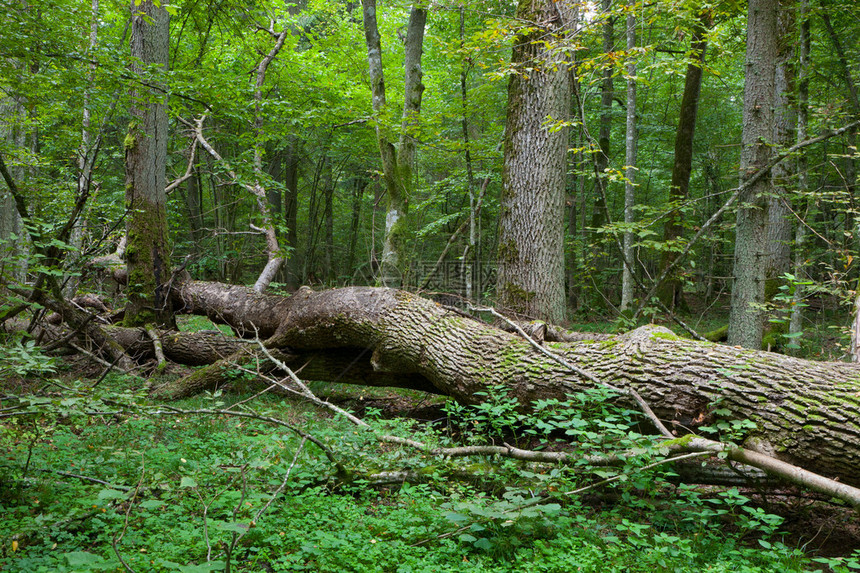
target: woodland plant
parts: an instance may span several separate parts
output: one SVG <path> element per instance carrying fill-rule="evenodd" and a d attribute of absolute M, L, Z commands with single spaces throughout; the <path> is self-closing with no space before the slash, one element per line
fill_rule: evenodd
<path fill-rule="evenodd" d="M 607 402 L 605 392 L 536 404 L 533 414 L 516 414 L 500 391 L 484 407 L 448 408 L 468 434 L 466 442 L 477 443 L 482 430 L 486 439 L 538 440 L 547 446 L 566 443 L 583 454 L 637 449 L 642 454 L 620 468 L 546 466 L 488 458 L 465 463 L 439 460 L 415 450 L 379 446 L 375 431 L 456 446 L 445 430 L 369 416 L 370 431 L 355 428 L 341 418 L 325 419 L 306 405 L 266 395 L 247 403 L 249 396 L 210 395 L 180 402 L 169 408 L 148 401 L 128 378 L 114 375 L 95 387 L 89 382 L 45 379 L 41 391 L 3 399 L 1 443 L 3 447 L 0 531 L 0 564 L 10 571 L 131 571 L 426 571 L 455 569 L 466 571 L 802 571 L 811 564 L 803 554 L 781 542 L 778 517 L 765 513 L 737 490 L 706 494 L 694 487 L 670 485 L 671 470 L 638 470 L 649 458 L 648 442 L 633 430 L 638 420 Z M 421 480 L 379 484 L 380 471 L 409 467 Z M 323 450 L 302 436 L 313 436 L 349 468 L 349 475 L 339 473 Z M 301 426 L 301 435 L 265 419 Z M 623 503 L 592 504 L 601 497 Z M 732 526 L 714 529 L 715 519 Z M 584 485 L 583 494 L 569 493 Z"/>

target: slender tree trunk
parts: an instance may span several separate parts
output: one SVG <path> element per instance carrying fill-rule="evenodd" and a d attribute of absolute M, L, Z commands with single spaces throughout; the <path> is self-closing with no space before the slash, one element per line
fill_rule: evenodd
<path fill-rule="evenodd" d="M 290 255 L 286 262 L 286 288 L 290 291 L 294 291 L 299 287 L 300 261 L 298 254 L 298 236 L 297 232 L 298 218 L 298 184 L 300 161 L 300 146 L 297 140 L 291 140 L 284 162 L 284 205 L 283 214 L 286 227 L 286 248 L 290 251 Z"/>
<path fill-rule="evenodd" d="M 608 180 L 606 171 L 609 166 L 611 146 L 612 108 L 614 96 L 614 67 L 609 56 L 615 49 L 614 30 L 615 18 L 612 14 L 612 0 L 602 0 L 601 10 L 606 19 L 602 27 L 603 52 L 608 60 L 604 63 L 603 76 L 601 84 L 601 98 L 598 137 L 599 150 L 595 150 L 594 163 L 595 174 L 594 181 L 594 200 L 590 225 L 588 225 L 592 230 L 590 239 L 593 246 L 591 254 L 591 274 L 599 276 L 609 262 L 601 244 L 601 235 L 596 232 L 609 220 L 607 205 L 605 199 L 608 195 Z M 594 303 L 605 307 L 603 295 L 599 292 Z"/>
<path fill-rule="evenodd" d="M 350 231 L 347 255 L 347 262 L 345 270 L 350 276 L 353 274 L 361 219 L 361 208 L 364 191 L 368 181 L 363 178 L 354 178 L 353 183 L 351 206 L 351 216 Z"/>
<path fill-rule="evenodd" d="M 324 188 L 323 222 L 324 228 L 324 251 L 323 278 L 329 286 L 334 283 L 336 276 L 334 265 L 334 218 L 333 209 L 334 193 L 337 182 L 333 176 L 332 169 L 332 161 L 329 160 L 325 179 Z"/>
<path fill-rule="evenodd" d="M 265 179 L 263 167 L 263 151 L 265 147 L 265 138 L 263 126 L 264 120 L 262 108 L 262 87 L 265 81 L 268 68 L 281 49 L 292 28 L 286 27 L 276 37 L 275 44 L 257 65 L 255 83 L 254 99 L 255 109 L 255 122 L 254 127 L 256 139 L 254 149 L 253 169 L 255 176 L 255 183 L 249 187 L 256 199 L 261 221 L 260 227 L 264 233 L 266 244 L 267 264 L 261 272 L 254 286 L 255 291 L 263 292 L 275 277 L 283 264 L 285 258 L 280 246 L 268 201 L 267 194 L 264 184 Z"/>
<path fill-rule="evenodd" d="M 0 194 L 0 251 L 0 275 L 19 281 L 24 281 L 27 272 L 26 255 L 26 247 L 23 238 L 27 233 L 22 233 L 22 221 L 16 205 L 15 199 L 10 191 L 6 190 L 4 185 L 4 189 Z M 7 97 L 0 100 L 0 114 L 6 121 L 1 124 L 4 128 L 0 133 L 0 138 L 13 149 L 21 149 L 25 144 L 24 132 L 21 126 L 25 119 L 25 108 L 11 97 Z M 21 182 L 24 172 L 22 168 L 9 166 L 11 178 Z"/>
<path fill-rule="evenodd" d="M 465 288 L 464 296 L 466 300 L 470 301 L 474 300 L 473 282 L 474 268 L 472 261 L 475 257 L 475 252 L 477 240 L 477 218 L 476 199 L 474 191 L 474 178 L 470 145 L 469 130 L 469 107 L 467 87 L 468 74 L 472 63 L 464 58 L 460 75 L 461 101 L 463 115 L 461 124 L 464 144 L 464 158 L 466 166 L 468 195 L 469 199 L 469 233 L 468 242 L 463 252 L 461 268 L 461 275 Z M 461 5 L 459 12 L 460 19 L 459 28 L 460 48 L 464 51 L 465 41 L 465 16 L 464 9 Z"/>
<path fill-rule="evenodd" d="M 691 60 L 687 67 L 684 91 L 681 103 L 674 147 L 674 159 L 669 193 L 670 203 L 678 205 L 687 200 L 692 169 L 693 145 L 707 43 L 703 36 L 710 22 L 704 22 L 706 16 L 702 16 L 693 33 L 689 56 Z M 657 294 L 664 305 L 671 309 L 684 308 L 683 283 L 675 277 L 670 277 L 658 289 Z M 674 208 L 665 221 L 663 242 L 666 247 L 670 247 L 681 237 L 683 229 L 681 212 Z M 661 272 L 667 268 L 674 262 L 677 252 L 673 250 L 666 250 L 662 253 L 660 268 Z"/>
<path fill-rule="evenodd" d="M 92 140 L 90 132 L 91 115 L 90 106 L 90 90 L 89 86 L 84 89 L 82 107 L 82 118 L 81 143 L 79 147 L 78 166 L 77 197 L 87 193 L 92 182 L 93 165 L 92 163 L 94 151 L 91 146 Z M 69 244 L 73 247 L 68 256 L 69 265 L 73 266 L 79 259 L 82 248 L 85 231 L 84 227 L 85 221 L 79 217 L 71 229 Z M 91 11 L 92 17 L 89 40 L 89 49 L 91 53 L 96 49 L 98 37 L 99 11 L 99 0 L 91 0 Z M 77 290 L 78 277 L 70 276 L 65 278 L 64 295 L 68 298 L 72 298 Z M 89 67 L 88 80 L 91 85 L 93 81 L 96 66 L 93 62 Z"/>
<path fill-rule="evenodd" d="M 808 136 L 808 120 L 809 78 L 810 74 L 809 65 L 811 38 L 809 11 L 809 0 L 800 0 L 800 36 L 797 105 L 797 127 L 796 134 L 797 142 L 804 141 Z M 801 210 L 804 220 L 796 222 L 794 254 L 794 275 L 799 282 L 805 273 L 806 243 L 806 230 L 805 223 L 810 213 L 811 202 L 807 195 L 809 190 L 808 177 L 808 162 L 805 154 L 801 154 L 797 161 L 798 176 L 797 191 L 800 200 L 797 206 L 803 206 Z M 789 334 L 799 336 L 803 329 L 803 312 L 804 288 L 802 284 L 795 284 L 789 328 Z"/>
<path fill-rule="evenodd" d="M 628 225 L 632 225 L 634 220 L 636 163 L 637 157 L 636 108 L 636 60 L 634 54 L 636 43 L 636 33 L 635 0 L 629 0 L 626 24 L 627 48 L 627 93 L 626 126 L 625 195 L 624 222 Z M 628 309 L 632 303 L 634 294 L 634 281 L 632 265 L 634 260 L 633 242 L 634 238 L 632 231 L 624 232 L 622 259 L 623 268 L 622 279 L 622 292 L 620 308 L 623 312 Z"/>
<path fill-rule="evenodd" d="M 563 230 L 567 143 L 567 129 L 547 126 L 547 122 L 566 120 L 570 103 L 570 77 L 562 57 L 551 45 L 563 35 L 565 24 L 559 11 L 563 6 L 547 0 L 520 0 L 517 15 L 523 21 L 545 23 L 545 27 L 530 29 L 517 37 L 512 56 L 513 73 L 508 88 L 508 108 L 505 138 L 503 184 L 499 229 L 497 293 L 499 303 L 506 311 L 559 323 L 565 317 Z"/>
<path fill-rule="evenodd" d="M 852 76 L 848 58 L 827 12 L 822 12 L 822 18 L 829 37 L 837 54 L 851 109 L 856 117 L 860 117 L 860 98 L 857 87 Z M 847 148 L 845 155 L 844 177 L 847 196 L 853 201 L 856 193 L 857 181 L 856 155 L 858 150 L 856 137 L 857 133 L 857 127 L 848 134 Z M 860 287 L 858 287 L 856 296 L 852 329 L 851 357 L 853 362 L 860 362 Z M 850 213 L 846 213 L 846 234 L 855 235 L 855 244 L 859 232 L 855 225 L 856 218 Z"/>
<path fill-rule="evenodd" d="M 127 306 L 124 321 L 129 326 L 151 323 L 168 324 L 174 321 L 166 291 L 171 269 L 167 233 L 165 184 L 168 127 L 166 93 L 158 77 L 146 79 L 146 83 L 157 87 L 147 88 L 137 83 L 132 93 L 130 114 L 132 118 L 125 141 L 126 177 L 127 239 L 126 257 L 128 268 Z M 169 16 L 164 7 L 148 0 L 139 3 L 133 0 L 131 5 L 132 17 L 131 53 L 133 59 L 132 72 L 137 75 L 147 74 L 150 66 L 156 66 L 160 74 L 167 71 L 169 48 Z"/>
<path fill-rule="evenodd" d="M 204 218 L 203 215 L 203 198 L 200 172 L 195 168 L 192 175 L 187 181 L 186 198 L 186 207 L 188 212 L 189 224 L 189 235 L 192 245 L 192 253 L 198 255 L 201 251 L 201 247 L 200 243 L 203 237 Z"/>
<path fill-rule="evenodd" d="M 844 48 L 827 12 L 821 10 L 821 15 L 826 29 L 837 56 L 842 75 L 842 80 L 845 85 L 851 112 L 855 118 L 860 118 L 860 94 L 851 72 L 851 61 Z M 858 183 L 857 154 L 858 156 L 857 137 L 858 128 L 854 127 L 847 135 L 846 149 L 843 153 L 844 157 L 844 183 L 846 194 L 851 205 L 855 205 Z M 853 246 L 856 250 L 860 244 L 860 228 L 857 224 L 856 209 L 845 210 L 845 239 L 853 238 Z"/>
<path fill-rule="evenodd" d="M 763 333 L 765 290 L 765 271 L 768 254 L 767 245 L 768 197 L 772 190 L 771 178 L 765 177 L 746 188 L 739 198 L 734 263 L 734 279 L 729 324 L 729 344 L 760 349 Z M 750 0 L 748 9 L 741 165 L 741 177 L 742 181 L 766 165 L 771 157 L 771 142 L 774 128 L 775 72 L 778 41 L 777 22 L 778 0 Z"/>
<path fill-rule="evenodd" d="M 319 241 L 319 220 L 320 188 L 325 186 L 324 178 L 326 170 L 330 169 L 328 151 L 326 146 L 317 162 L 311 187 L 308 205 L 308 225 L 303 266 L 302 279 L 303 283 L 313 282 L 316 278 L 314 270 L 317 245 Z"/>
<path fill-rule="evenodd" d="M 373 108 L 377 118 L 376 130 L 388 203 L 386 216 L 382 258 L 380 268 L 380 282 L 387 286 L 398 286 L 402 284 L 405 276 L 407 262 L 405 253 L 409 231 L 408 218 L 409 201 L 413 186 L 413 165 L 416 146 L 414 136 L 417 129 L 423 92 L 421 60 L 427 11 L 418 4 L 413 5 L 407 27 L 404 60 L 404 104 L 398 150 L 386 134 L 388 127 L 379 123 L 386 108 L 386 98 L 382 57 L 381 40 L 378 29 L 375 0 L 362 0 L 364 29 L 367 49 Z"/>

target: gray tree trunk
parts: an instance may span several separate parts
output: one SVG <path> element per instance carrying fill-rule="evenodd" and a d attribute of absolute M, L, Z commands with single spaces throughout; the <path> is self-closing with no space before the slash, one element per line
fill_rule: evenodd
<path fill-rule="evenodd" d="M 627 80 L 626 141 L 624 222 L 630 226 L 634 221 L 635 191 L 635 184 L 637 153 L 636 102 L 636 62 L 634 52 L 636 45 L 636 33 L 635 0 L 630 0 L 628 6 L 628 13 L 626 22 L 627 52 L 628 62 L 626 68 Z M 623 266 L 621 299 L 620 308 L 623 312 L 632 305 L 634 290 L 633 264 L 634 258 L 633 242 L 634 238 L 632 231 L 624 232 L 622 259 Z"/>
<path fill-rule="evenodd" d="M 0 194 L 0 260 L 0 270 L 5 280 L 13 279 L 22 282 L 25 278 L 27 269 L 26 262 L 24 236 L 21 219 L 12 193 L 4 187 Z M 25 143 L 24 133 L 20 126 L 24 123 L 25 115 L 24 107 L 12 98 L 8 97 L 0 100 L 0 115 L 3 119 L 0 137 L 12 148 L 22 148 Z M 24 170 L 18 167 L 10 167 L 10 174 L 14 180 L 21 182 Z"/>
<path fill-rule="evenodd" d="M 647 327 L 609 339 L 579 338 L 578 342 L 551 342 L 543 346 L 564 360 L 567 366 L 543 354 L 523 338 L 451 312 L 426 299 L 395 289 L 357 287 L 318 292 L 302 289 L 290 298 L 259 295 L 244 287 L 189 281 L 174 293 L 189 311 L 217 316 L 241 331 L 258 331 L 271 349 L 288 349 L 294 364 L 308 364 L 302 374 L 306 379 L 329 380 L 337 377 L 341 382 L 408 387 L 449 395 L 464 403 L 475 403 L 491 387 L 504 384 L 510 395 L 526 405 L 537 399 L 567 399 L 568 395 L 593 387 L 596 381 L 624 391 L 635 389 L 652 407 L 660 418 L 683 433 L 722 419 L 751 420 L 757 426 L 745 434 L 746 446 L 849 484 L 860 485 L 860 424 L 860 364 L 812 362 L 770 353 L 681 339 L 658 327 Z M 220 383 L 226 361 L 218 362 L 158 391 L 161 397 L 180 397 Z"/>
<path fill-rule="evenodd" d="M 548 35 L 563 33 L 564 23 L 557 4 L 546 0 L 520 0 L 517 15 L 523 21 L 544 23 L 543 27 L 530 29 L 516 38 L 512 59 L 513 72 L 508 89 L 508 109 L 505 133 L 503 183 L 499 229 L 497 291 L 499 305 L 508 312 L 557 323 L 565 317 L 563 230 L 567 143 L 567 129 L 550 128 L 546 123 L 567 120 L 570 103 L 570 78 L 563 56 L 545 42 Z"/>
<path fill-rule="evenodd" d="M 171 269 L 167 235 L 165 183 L 168 127 L 166 92 L 161 86 L 162 82 L 157 76 L 146 78 L 151 88 L 139 84 L 132 90 L 130 114 L 132 118 L 125 144 L 127 229 L 128 300 L 124 322 L 129 326 L 150 323 L 168 324 L 173 320 L 165 289 Z M 132 22 L 131 49 L 133 74 L 144 76 L 151 73 L 150 66 L 156 66 L 157 74 L 167 71 L 169 47 L 169 15 L 162 5 L 157 7 L 152 0 L 139 2 L 131 2 Z"/>
<path fill-rule="evenodd" d="M 263 292 L 276 276 L 285 259 L 284 254 L 280 246 L 264 183 L 265 179 L 263 165 L 263 152 L 265 145 L 265 136 L 263 132 L 264 118 L 262 108 L 263 95 L 262 90 L 265 81 L 268 68 L 279 52 L 292 29 L 286 26 L 276 37 L 275 44 L 257 65 L 254 96 L 255 108 L 254 128 L 257 141 L 255 141 L 253 167 L 255 178 L 254 184 L 248 187 L 256 199 L 261 221 L 260 227 L 264 235 L 266 244 L 267 263 L 255 282 L 254 289 L 258 292 Z"/>
<path fill-rule="evenodd" d="M 792 178 L 795 173 L 796 162 L 786 160 L 775 166 L 772 171 L 773 195 L 769 197 L 768 217 L 768 251 L 766 274 L 766 298 L 771 299 L 776 293 L 781 282 L 780 277 L 790 270 L 791 260 L 791 246 L 793 231 L 793 217 L 788 203 L 789 191 L 793 184 Z M 778 21 L 779 41 L 775 75 L 775 110 L 773 142 L 780 147 L 786 148 L 796 143 L 795 131 L 797 122 L 796 107 L 793 102 L 795 92 L 794 77 L 795 70 L 793 64 L 795 48 L 795 7 L 782 5 L 779 10 Z"/>
<path fill-rule="evenodd" d="M 763 334 L 765 291 L 765 271 L 768 254 L 767 241 L 768 197 L 772 190 L 771 178 L 765 177 L 746 188 L 739 198 L 734 259 L 734 276 L 729 323 L 729 344 L 751 348 L 760 348 Z M 740 175 L 742 181 L 765 166 L 771 158 L 771 143 L 774 128 L 775 70 L 779 36 L 777 26 L 778 0 L 750 0 L 748 9 L 742 144 Z"/>

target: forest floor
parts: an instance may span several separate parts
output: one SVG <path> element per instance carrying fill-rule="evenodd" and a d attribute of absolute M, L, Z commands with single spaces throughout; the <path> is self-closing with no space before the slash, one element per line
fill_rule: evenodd
<path fill-rule="evenodd" d="M 1 409 L 17 398 L 27 400 L 37 416 L 0 419 L 0 448 L 9 452 L 0 464 L 0 570 L 79 572 L 116 569 L 120 553 L 136 571 L 219 571 L 233 558 L 234 570 L 395 571 L 453 570 L 494 571 L 746 571 L 854 570 L 851 560 L 860 557 L 860 517 L 852 510 L 788 487 L 762 494 L 754 488 L 695 486 L 695 496 L 679 502 L 681 489 L 666 482 L 652 490 L 622 489 L 596 490 L 551 517 L 538 514 L 505 521 L 503 506 L 526 469 L 494 459 L 470 465 L 486 473 L 484 478 L 462 483 L 442 472 L 425 484 L 336 484 L 327 461 L 308 444 L 282 499 L 248 531 L 245 524 L 281 479 L 295 451 L 301 451 L 298 436 L 264 423 L 215 415 L 163 417 L 145 413 L 162 407 L 137 394 L 141 381 L 111 374 L 92 391 L 104 368 L 82 357 L 55 359 L 53 376 L 10 376 L 0 381 Z M 446 409 L 447 398 L 415 391 L 308 382 L 314 393 L 391 433 L 456 445 L 480 438 Z M 290 397 L 263 395 L 250 404 L 255 411 L 287 421 L 328 442 L 347 463 L 361 470 L 432 467 L 426 456 L 379 447 L 329 412 Z M 842 331 L 824 326 L 810 329 L 804 352 L 834 359 L 841 351 Z M 252 385 L 237 394 L 209 395 L 168 404 L 189 410 L 223 407 L 253 396 Z M 80 413 L 120 402 L 140 413 L 92 417 Z M 718 326 L 725 318 L 704 308 L 698 325 Z M 209 329 L 215 326 L 197 317 L 184 317 L 185 329 Z M 597 321 L 580 324 L 583 330 L 609 332 L 617 325 Z M 241 543 L 232 542 L 234 557 L 223 555 L 236 533 L 247 534 Z M 180 376 L 190 370 L 172 366 L 167 376 Z M 461 519 L 476 520 L 465 533 L 460 533 Z M 770 516 L 778 516 L 779 526 L 769 530 Z M 80 480 L 72 475 L 103 480 L 101 484 Z M 840 558 L 823 564 L 809 559 Z"/>

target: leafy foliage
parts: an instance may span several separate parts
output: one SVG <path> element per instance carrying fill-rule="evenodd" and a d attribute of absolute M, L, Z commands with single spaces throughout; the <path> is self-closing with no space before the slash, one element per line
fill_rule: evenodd
<path fill-rule="evenodd" d="M 698 571 L 709 565 L 715 571 L 799 571 L 809 561 L 779 541 L 779 518 L 764 512 L 736 490 L 708 495 L 694 488 L 678 487 L 675 500 L 657 493 L 674 489 L 653 472 L 639 474 L 634 464 L 605 473 L 585 463 L 566 469 L 487 459 L 461 464 L 432 458 L 419 451 L 381 447 L 370 434 L 342 421 L 324 419 L 306 406 L 264 396 L 257 398 L 256 412 L 305 428 L 350 467 L 351 477 L 340 476 L 324 453 L 295 433 L 254 418 L 188 413 L 195 410 L 251 412 L 238 404 L 244 397 L 215 394 L 180 403 L 186 414 L 149 402 L 121 376 L 99 386 L 53 381 L 45 392 L 5 398 L 0 443 L 4 451 L 0 528 L 0 562 L 12 571 L 105 571 L 127 566 L 135 570 L 182 572 L 271 569 L 281 571 L 425 571 L 455 568 L 466 571 L 647 571 L 651 570 Z M 632 428 L 635 420 L 607 405 L 605 392 L 538 404 L 533 414 L 517 417 L 500 391 L 486 408 L 448 409 L 475 442 L 481 430 L 500 437 L 519 433 L 519 439 L 563 440 L 584 453 L 646 447 Z M 577 486 L 626 472 L 628 477 L 612 485 L 624 503 L 602 508 L 590 506 L 584 498 L 566 493 Z M 449 433 L 401 420 L 385 420 L 369 416 L 375 431 L 399 434 L 441 445 L 453 444 Z M 423 480 L 374 487 L 381 469 L 413 468 Z M 470 482 L 454 478 L 465 471 L 485 478 Z M 731 528 L 712 528 L 715 519 L 733 524 Z M 502 422 L 489 424 L 490 415 Z"/>

